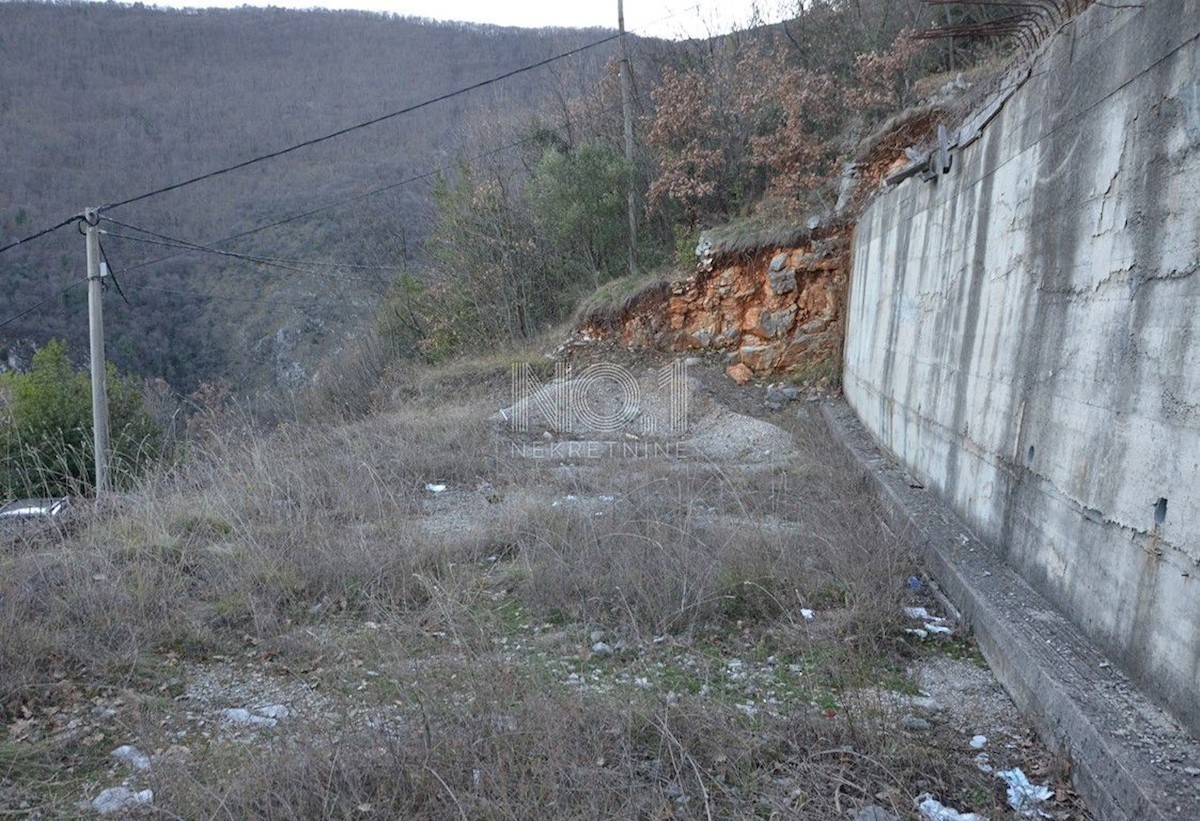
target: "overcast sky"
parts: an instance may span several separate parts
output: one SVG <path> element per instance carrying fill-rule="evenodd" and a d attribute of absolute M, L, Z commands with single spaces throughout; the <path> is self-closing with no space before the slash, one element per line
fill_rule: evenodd
<path fill-rule="evenodd" d="M 239 7 L 244 5 L 301 8 L 355 9 L 431 18 L 527 27 L 559 26 L 568 27 L 603 26 L 615 29 L 617 22 L 617 0 L 225 0 L 150 0 L 145 4 L 175 7 Z M 773 22 L 788 16 L 782 9 L 795 8 L 796 0 L 625 0 L 626 28 L 640 35 L 672 38 L 703 37 L 744 27 L 750 22 L 756 6 L 762 21 Z"/>

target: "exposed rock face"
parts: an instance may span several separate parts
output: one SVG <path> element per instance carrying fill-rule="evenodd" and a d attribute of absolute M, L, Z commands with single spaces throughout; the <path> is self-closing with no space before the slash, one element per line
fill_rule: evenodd
<path fill-rule="evenodd" d="M 843 230 L 792 248 L 765 248 L 751 254 L 719 254 L 706 259 L 693 276 L 673 284 L 667 295 L 644 299 L 627 312 L 614 331 L 624 345 L 669 350 L 725 350 L 729 364 L 743 364 L 756 375 L 789 374 L 801 379 L 837 375 L 842 344 L 843 306 L 847 280 L 847 232 Z"/>
<path fill-rule="evenodd" d="M 729 366 L 726 371 L 728 376 L 740 385 L 747 384 L 752 378 L 753 374 L 747 366 L 741 363 L 736 363 Z"/>

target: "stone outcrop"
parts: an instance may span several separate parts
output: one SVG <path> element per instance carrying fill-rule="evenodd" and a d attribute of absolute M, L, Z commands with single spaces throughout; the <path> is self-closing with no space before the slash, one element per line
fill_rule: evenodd
<path fill-rule="evenodd" d="M 705 258 L 694 274 L 631 303 L 614 327 L 584 329 L 596 336 L 614 336 L 622 345 L 671 351 L 723 351 L 728 365 L 740 364 L 757 376 L 782 374 L 816 382 L 835 377 L 840 367 L 843 327 L 843 308 L 847 279 L 848 232 L 840 229 L 790 248 L 772 247 L 749 253 L 727 253 Z"/>

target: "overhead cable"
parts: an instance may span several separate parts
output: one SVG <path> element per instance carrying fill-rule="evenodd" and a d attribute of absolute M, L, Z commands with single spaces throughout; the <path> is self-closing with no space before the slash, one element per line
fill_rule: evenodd
<path fill-rule="evenodd" d="M 609 36 L 541 60 L 477 82 L 376 117 L 267 153 L 144 193 L 101 206 L 98 210 L 105 211 L 127 205 L 172 191 L 237 170 L 345 135 L 482 88 L 613 41 L 620 37 L 619 32 Z"/>
<path fill-rule="evenodd" d="M 56 225 L 46 228 L 35 233 L 12 242 L 0 248 L 0 254 L 16 247 L 22 244 L 43 237 L 71 224 L 82 218 L 80 215 L 76 215 L 62 221 Z"/>

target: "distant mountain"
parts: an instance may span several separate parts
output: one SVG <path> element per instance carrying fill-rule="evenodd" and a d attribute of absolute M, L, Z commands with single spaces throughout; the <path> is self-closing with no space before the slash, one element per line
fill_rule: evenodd
<path fill-rule="evenodd" d="M 440 23 L 363 13 L 259 9 L 176 11 L 134 6 L 2 2 L 0 11 L 0 245 L 92 206 L 114 202 L 417 103 L 600 39 L 605 31 L 527 30 Z M 227 257 L 190 254 L 129 270 L 121 282 L 128 303 L 112 289 L 106 299 L 109 357 L 123 370 L 164 379 L 183 392 L 206 380 L 223 377 L 243 389 L 305 380 L 314 361 L 343 345 L 346 334 L 372 313 L 379 295 L 423 235 L 429 214 L 428 179 L 220 246 L 233 252 L 272 259 L 330 262 L 319 269 L 289 261 L 270 268 Z M 509 119 L 521 120 L 597 80 L 616 47 L 610 42 L 554 64 L 325 143 L 110 212 L 112 218 L 174 238 L 206 243 L 454 162 L 466 133 Z M 0 366 L 54 336 L 68 339 L 78 360 L 86 353 L 86 288 L 59 291 L 83 278 L 84 242 L 73 227 L 0 256 L 0 322 L 49 298 L 49 302 L 0 330 Z M 177 251 L 124 238 L 137 232 L 106 223 L 105 249 L 117 272 Z"/>

